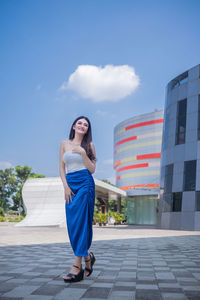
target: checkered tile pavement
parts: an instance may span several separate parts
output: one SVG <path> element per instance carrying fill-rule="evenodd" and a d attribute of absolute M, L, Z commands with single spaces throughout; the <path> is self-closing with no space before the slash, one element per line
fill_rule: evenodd
<path fill-rule="evenodd" d="M 200 299 L 200 235 L 191 235 L 187 236 L 153 237 L 146 238 L 124 239 L 93 241 L 91 250 L 97 256 L 92 275 L 80 282 L 68 284 L 63 281 L 62 275 L 67 273 L 74 262 L 74 257 L 69 243 L 60 243 L 27 245 L 7 246 L 0 247 L 0 300 L 51 300 L 76 300 L 80 299 L 85 300 L 98 300 L 102 299 L 117 300 L 127 300 L 131 299 L 144 300 L 150 299 L 155 300 L 161 299 L 166 300 L 187 300 L 185 299 L 195 300 Z"/>

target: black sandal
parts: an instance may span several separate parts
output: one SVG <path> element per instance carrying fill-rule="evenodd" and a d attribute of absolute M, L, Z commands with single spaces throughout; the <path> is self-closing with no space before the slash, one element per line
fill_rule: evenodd
<path fill-rule="evenodd" d="M 66 276 L 71 278 L 67 279 L 63 278 L 64 281 L 67 282 L 77 282 L 83 280 L 84 274 L 84 269 L 83 271 L 82 266 L 81 264 L 81 268 L 75 265 L 72 265 L 75 267 L 80 269 L 80 272 L 78 274 L 68 273 Z"/>
<path fill-rule="evenodd" d="M 96 260 L 96 259 L 93 253 L 91 251 L 89 254 L 90 258 L 89 259 L 85 259 L 85 262 L 87 262 L 91 261 L 91 269 L 90 269 L 86 267 L 85 268 L 86 271 L 90 273 L 89 274 L 85 276 L 89 277 L 92 273 L 93 271 L 93 266 Z M 92 253 L 92 257 L 91 255 Z"/>

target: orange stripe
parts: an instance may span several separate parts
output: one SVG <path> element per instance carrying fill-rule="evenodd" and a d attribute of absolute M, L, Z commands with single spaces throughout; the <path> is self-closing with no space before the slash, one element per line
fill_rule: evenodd
<path fill-rule="evenodd" d="M 122 161 L 118 160 L 114 163 L 114 169 L 122 163 L 120 162 Z"/>
<path fill-rule="evenodd" d="M 150 165 L 148 163 L 144 163 L 142 164 L 132 165 L 124 167 L 118 169 L 117 172 L 124 171 L 122 170 L 127 170 L 131 169 L 138 168 L 148 167 Z"/>
<path fill-rule="evenodd" d="M 137 160 L 143 159 L 156 158 L 160 158 L 161 156 L 161 152 L 159 153 L 154 153 L 150 154 L 138 155 L 136 156 Z"/>
<path fill-rule="evenodd" d="M 116 180 L 120 180 L 120 176 L 117 176 Z"/>
<path fill-rule="evenodd" d="M 132 185 L 120 187 L 120 189 L 125 190 L 129 190 L 135 188 L 145 187 L 150 188 L 159 188 L 159 184 L 141 184 L 139 185 Z"/>
<path fill-rule="evenodd" d="M 119 145 L 129 141 L 136 140 L 137 138 L 137 136 L 133 136 L 128 138 L 127 138 L 120 141 L 115 144 L 114 147 L 118 146 Z"/>
<path fill-rule="evenodd" d="M 153 153 L 149 154 L 137 155 L 136 158 L 138 160 L 147 159 L 160 158 L 161 156 L 161 152 L 159 153 Z M 114 169 L 123 163 L 123 159 L 121 160 L 117 160 L 114 165 Z M 125 157 L 124 159 L 126 159 Z"/>
<path fill-rule="evenodd" d="M 146 126 L 154 124 L 163 123 L 164 119 L 156 119 L 158 120 L 153 120 L 139 123 L 127 126 L 125 128 L 126 131 L 131 129 L 139 127 Z"/>

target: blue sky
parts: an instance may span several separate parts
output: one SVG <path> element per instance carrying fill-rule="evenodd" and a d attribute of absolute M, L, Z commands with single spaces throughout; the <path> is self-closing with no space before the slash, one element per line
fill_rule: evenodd
<path fill-rule="evenodd" d="M 142 0 L 138 1 L 130 0 L 58 0 L 0 0 L 0 63 L 1 67 L 0 102 L 0 168 L 9 167 L 28 164 L 35 172 L 44 174 L 48 176 L 59 176 L 59 167 L 58 163 L 60 141 L 68 138 L 69 130 L 74 119 L 80 115 L 87 115 L 92 122 L 93 138 L 97 155 L 97 167 L 94 176 L 99 179 L 106 178 L 114 182 L 115 173 L 112 166 L 113 150 L 113 130 L 115 125 L 130 117 L 164 108 L 166 84 L 175 76 L 200 63 L 200 20 L 199 16 L 200 6 L 200 0 L 170 0 L 166 1 Z M 84 98 L 73 90 L 60 90 L 61 87 L 77 69 L 80 65 L 89 65 L 103 68 L 108 65 L 115 67 L 127 65 L 134 69 L 141 84 L 130 94 L 115 101 L 108 100 L 95 101 L 89 98 Z"/>

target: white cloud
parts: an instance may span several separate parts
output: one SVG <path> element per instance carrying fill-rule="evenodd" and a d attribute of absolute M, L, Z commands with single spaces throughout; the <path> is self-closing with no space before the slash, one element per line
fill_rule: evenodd
<path fill-rule="evenodd" d="M 10 162 L 6 161 L 0 161 L 0 169 L 3 170 L 7 168 L 11 168 L 12 166 L 12 164 Z"/>
<path fill-rule="evenodd" d="M 136 75 L 134 68 L 130 66 L 126 65 L 116 66 L 110 65 L 106 65 L 105 67 L 90 65 L 80 65 L 69 77 L 68 81 L 64 82 L 60 88 L 62 90 L 72 90 L 82 98 L 86 98 L 90 99 L 95 102 L 99 102 L 107 100 L 113 101 L 117 101 L 130 95 L 138 86 L 140 81 L 138 75 Z"/>

